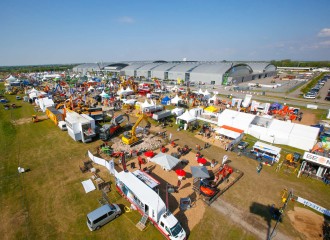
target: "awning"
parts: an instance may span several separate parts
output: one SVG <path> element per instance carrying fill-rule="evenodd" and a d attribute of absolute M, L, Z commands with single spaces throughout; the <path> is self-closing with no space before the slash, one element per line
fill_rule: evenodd
<path fill-rule="evenodd" d="M 225 125 L 224 125 L 220 128 L 215 129 L 216 131 L 216 133 L 229 137 L 235 139 L 239 137 L 244 131 L 240 129 L 232 127 Z"/>

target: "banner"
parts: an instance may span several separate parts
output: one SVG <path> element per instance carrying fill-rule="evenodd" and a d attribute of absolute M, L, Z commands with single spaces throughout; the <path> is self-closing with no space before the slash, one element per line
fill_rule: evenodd
<path fill-rule="evenodd" d="M 330 158 L 325 157 L 314 154 L 307 152 L 305 152 L 303 158 L 305 160 L 312 162 L 314 162 L 321 165 L 328 167 L 330 167 Z"/>
<path fill-rule="evenodd" d="M 92 153 L 88 150 L 88 155 L 90 159 L 94 162 L 94 157 Z"/>
<path fill-rule="evenodd" d="M 297 202 L 299 202 L 321 213 L 325 215 L 330 216 L 330 210 L 324 208 L 310 201 L 300 197 L 298 197 L 297 200 Z"/>

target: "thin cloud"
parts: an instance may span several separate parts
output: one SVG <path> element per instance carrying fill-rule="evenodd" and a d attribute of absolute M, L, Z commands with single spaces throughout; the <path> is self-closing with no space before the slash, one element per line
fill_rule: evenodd
<path fill-rule="evenodd" d="M 320 42 L 320 45 L 326 47 L 330 47 L 330 40 L 326 41 Z"/>
<path fill-rule="evenodd" d="M 330 28 L 324 28 L 318 33 L 318 37 L 330 37 Z"/>
<path fill-rule="evenodd" d="M 121 23 L 127 24 L 131 24 L 135 23 L 135 21 L 132 17 L 126 16 L 124 16 L 117 19 L 117 21 Z"/>

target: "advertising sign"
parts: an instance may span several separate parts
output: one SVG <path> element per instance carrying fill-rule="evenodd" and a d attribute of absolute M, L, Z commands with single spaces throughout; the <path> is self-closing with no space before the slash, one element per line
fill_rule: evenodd
<path fill-rule="evenodd" d="M 305 152 L 303 158 L 304 159 L 308 161 L 312 162 L 328 167 L 330 167 L 330 158 L 325 157 L 314 154 L 307 152 Z"/>
<path fill-rule="evenodd" d="M 307 206 L 314 209 L 315 210 L 325 215 L 330 216 L 330 210 L 324 208 L 310 201 L 300 197 L 299 198 L 298 196 L 297 201 L 305 205 L 306 206 Z"/>

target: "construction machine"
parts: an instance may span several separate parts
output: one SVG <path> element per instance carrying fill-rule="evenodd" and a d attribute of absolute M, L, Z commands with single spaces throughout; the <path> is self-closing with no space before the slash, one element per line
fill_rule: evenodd
<path fill-rule="evenodd" d="M 39 121 L 38 116 L 36 115 L 32 115 L 32 122 L 35 123 Z"/>
<path fill-rule="evenodd" d="M 112 136 L 116 133 L 117 133 L 121 126 L 120 124 L 124 122 L 124 117 L 126 117 L 128 122 L 129 122 L 129 117 L 127 114 L 123 114 L 113 118 L 110 123 L 111 124 L 104 124 L 100 130 L 99 136 L 101 140 L 106 141 Z"/>
<path fill-rule="evenodd" d="M 150 122 L 148 121 L 148 117 L 144 114 L 142 114 L 132 128 L 132 129 L 133 130 L 124 132 L 122 139 L 122 141 L 124 144 L 131 145 L 138 142 L 140 140 L 136 135 L 136 129 L 143 119 L 144 120 L 148 123 L 147 124 L 146 128 L 150 128 Z"/>

